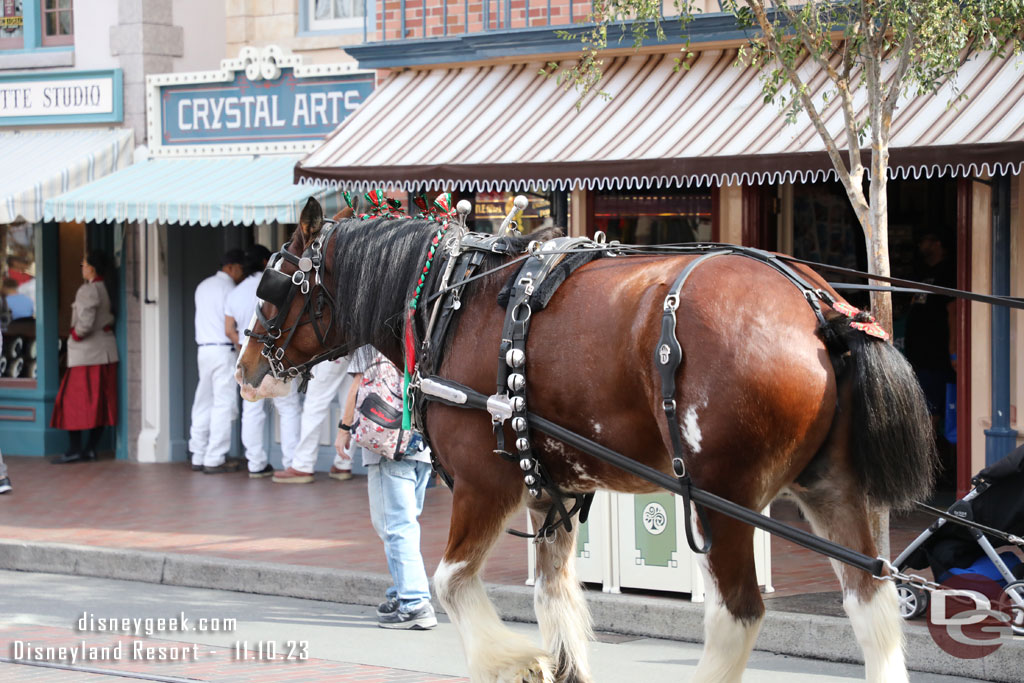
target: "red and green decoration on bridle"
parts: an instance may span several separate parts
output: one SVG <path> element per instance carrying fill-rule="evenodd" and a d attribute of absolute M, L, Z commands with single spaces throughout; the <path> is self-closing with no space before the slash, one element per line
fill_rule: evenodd
<path fill-rule="evenodd" d="M 440 226 L 430 242 L 425 263 L 418 277 L 414 292 L 407 307 L 404 332 L 405 352 L 405 362 L 403 382 L 403 429 L 411 429 L 411 415 L 408 396 L 412 375 L 415 371 L 415 338 L 413 330 L 413 320 L 425 284 L 435 259 L 436 253 L 448 230 L 452 219 L 456 214 L 452 201 L 451 193 L 446 192 L 438 196 L 431 206 L 427 207 L 426 200 L 422 195 L 413 199 L 422 212 L 418 217 L 439 222 Z"/>
<path fill-rule="evenodd" d="M 363 220 L 367 220 L 380 218 L 391 219 L 417 218 L 442 223 L 446 223 L 456 216 L 456 212 L 453 206 L 451 193 L 444 193 L 438 196 L 432 204 L 428 204 L 426 196 L 421 194 L 413 198 L 413 202 L 421 211 L 413 217 L 403 209 L 401 201 L 387 196 L 382 190 L 376 189 L 368 192 L 364 195 L 368 210 L 357 216 Z M 355 207 L 350 193 L 346 191 L 342 194 L 346 204 L 355 211 Z"/>

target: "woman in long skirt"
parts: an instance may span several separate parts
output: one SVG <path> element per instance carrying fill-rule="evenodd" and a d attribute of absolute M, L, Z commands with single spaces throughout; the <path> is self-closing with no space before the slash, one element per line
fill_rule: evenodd
<path fill-rule="evenodd" d="M 51 420 L 51 427 L 69 430 L 70 448 L 64 455 L 51 461 L 56 464 L 95 460 L 95 450 L 105 427 L 115 425 L 117 421 L 117 370 L 118 354 L 114 332 L 114 317 L 109 292 L 104 280 L 111 275 L 111 260 L 104 251 L 90 251 L 82 261 L 82 275 L 85 282 L 78 288 L 72 308 L 72 327 L 67 344 L 67 370 L 62 379 Z M 87 439 L 83 446 L 83 432 L 87 432 Z"/>

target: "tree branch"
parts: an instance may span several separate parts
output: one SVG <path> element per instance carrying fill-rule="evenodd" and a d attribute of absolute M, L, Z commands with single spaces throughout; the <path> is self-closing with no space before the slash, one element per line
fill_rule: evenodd
<path fill-rule="evenodd" d="M 903 81 L 909 68 L 911 60 L 912 47 L 915 39 L 917 28 L 916 24 L 909 24 L 900 49 L 900 56 L 896 68 L 886 91 L 882 93 L 883 88 L 879 88 L 883 99 L 883 110 L 882 114 L 886 122 L 886 130 L 887 136 L 902 87 Z"/>
<path fill-rule="evenodd" d="M 794 67 L 783 58 L 776 57 L 785 71 L 790 83 L 803 105 L 815 129 L 823 141 L 828 155 L 833 164 L 840 179 L 848 189 L 851 185 L 850 173 L 842 159 L 841 153 L 834 139 L 825 126 L 811 98 L 808 89 Z M 752 0 L 745 0 L 746 4 L 752 11 L 759 24 L 771 51 L 776 55 L 780 55 L 778 38 L 775 32 L 774 27 L 768 19 L 763 3 Z M 861 210 L 855 207 L 860 215 Z"/>

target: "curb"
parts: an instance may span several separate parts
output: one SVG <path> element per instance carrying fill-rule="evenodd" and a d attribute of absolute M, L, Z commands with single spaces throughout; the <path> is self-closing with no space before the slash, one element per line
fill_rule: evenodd
<path fill-rule="evenodd" d="M 377 604 L 390 582 L 383 574 L 158 552 L 0 539 L 0 569 L 52 573 L 134 581 L 185 587 L 202 588 L 372 606 Z M 586 595 L 596 631 L 692 642 L 703 641 L 703 605 L 681 600 L 634 594 L 608 594 L 589 590 Z M 769 610 L 755 645 L 756 649 L 773 653 L 849 663 L 864 662 L 847 618 Z M 1024 639 L 1015 639 L 983 659 L 957 659 L 939 649 L 924 626 L 905 627 L 907 666 L 915 671 L 960 676 L 980 680 L 1017 683 L 1024 654 Z M 535 624 L 532 587 L 488 584 L 487 591 L 503 619 Z"/>

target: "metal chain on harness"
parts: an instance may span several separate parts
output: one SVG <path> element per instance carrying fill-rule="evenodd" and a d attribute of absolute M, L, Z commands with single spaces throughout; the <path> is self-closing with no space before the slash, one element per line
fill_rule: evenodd
<path fill-rule="evenodd" d="M 931 592 L 942 590 L 945 591 L 951 591 L 937 582 L 929 580 L 919 575 L 900 572 L 896 566 L 887 559 L 882 557 L 878 557 L 887 571 L 888 575 L 874 575 L 875 580 L 886 581 L 896 583 L 901 582 L 916 588 Z"/>

